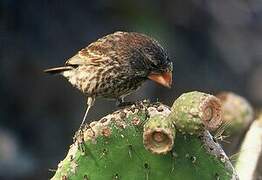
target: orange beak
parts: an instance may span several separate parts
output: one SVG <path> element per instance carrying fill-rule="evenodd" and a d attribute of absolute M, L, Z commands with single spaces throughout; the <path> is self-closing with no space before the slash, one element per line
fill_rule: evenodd
<path fill-rule="evenodd" d="M 165 87 L 171 88 L 172 82 L 172 72 L 165 72 L 161 74 L 152 72 L 152 74 L 151 72 L 148 76 L 149 79 L 158 83 L 164 86 Z"/>

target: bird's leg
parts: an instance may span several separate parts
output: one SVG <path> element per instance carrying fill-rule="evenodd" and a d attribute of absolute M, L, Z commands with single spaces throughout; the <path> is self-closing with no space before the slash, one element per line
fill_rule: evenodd
<path fill-rule="evenodd" d="M 124 101 L 124 97 L 121 97 L 117 99 L 116 102 L 116 106 L 119 107 L 129 106 L 133 104 L 135 102 L 126 102 Z"/>
<path fill-rule="evenodd" d="M 118 107 L 122 106 L 121 105 L 124 101 L 124 97 L 118 97 L 120 98 L 116 99 L 116 106 Z"/>
<path fill-rule="evenodd" d="M 88 97 L 87 102 L 87 106 L 84 117 L 83 118 L 82 122 L 80 126 L 80 130 L 81 128 L 85 122 L 86 118 L 90 108 L 93 106 L 95 99 L 95 97 Z"/>

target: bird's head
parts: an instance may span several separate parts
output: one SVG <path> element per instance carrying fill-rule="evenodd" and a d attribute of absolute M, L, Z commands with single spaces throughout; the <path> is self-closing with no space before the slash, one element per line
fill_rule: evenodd
<path fill-rule="evenodd" d="M 141 35 L 141 40 L 137 42 L 136 47 L 133 53 L 136 57 L 132 59 L 136 59 L 136 60 L 133 64 L 133 65 L 137 72 L 141 74 L 143 76 L 166 87 L 171 88 L 172 82 L 173 63 L 172 62 L 169 58 L 166 51 L 164 49 L 157 41 L 145 35 Z"/>
<path fill-rule="evenodd" d="M 166 54 L 166 53 L 161 54 L 155 53 L 151 58 L 151 62 L 147 65 L 149 65 L 148 70 L 149 70 L 148 73 L 147 78 L 160 84 L 164 86 L 165 87 L 171 88 L 172 82 L 173 64 Z"/>

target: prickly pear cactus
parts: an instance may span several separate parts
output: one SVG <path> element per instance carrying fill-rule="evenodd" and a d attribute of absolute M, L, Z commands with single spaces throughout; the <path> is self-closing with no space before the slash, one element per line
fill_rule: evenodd
<path fill-rule="evenodd" d="M 106 116 L 98 121 L 93 122 L 77 132 L 75 136 L 74 140 L 65 159 L 59 163 L 57 171 L 52 179 L 67 179 L 106 180 L 115 179 L 128 180 L 132 180 L 136 179 L 141 180 L 194 180 L 199 179 L 203 180 L 220 179 L 238 179 L 230 162 L 221 148 L 213 139 L 209 132 L 205 129 L 207 120 L 213 119 L 209 113 L 207 118 L 201 115 L 209 106 L 206 98 L 200 98 L 207 95 L 199 92 L 195 92 L 194 96 L 199 96 L 197 101 L 192 101 L 192 94 L 183 94 L 182 103 L 174 103 L 171 114 L 170 108 L 160 103 L 155 103 L 151 104 L 146 101 L 141 102 L 124 109 L 119 110 Z M 184 111 L 183 119 L 188 125 L 194 129 L 202 129 L 195 132 L 190 128 L 185 131 L 183 129 L 176 130 L 182 120 L 177 118 L 175 110 Z M 194 123 L 195 119 L 186 115 L 189 112 L 187 108 L 174 107 L 179 105 L 197 109 L 201 114 L 195 115 L 199 121 Z M 202 99 L 205 105 L 205 109 L 201 109 L 203 106 Z M 210 106 L 212 113 L 214 106 Z M 217 122 L 219 116 L 215 114 Z M 191 120 L 194 125 L 190 126 Z M 218 110 L 214 112 L 220 113 Z M 213 98 L 211 104 L 213 104 Z"/>

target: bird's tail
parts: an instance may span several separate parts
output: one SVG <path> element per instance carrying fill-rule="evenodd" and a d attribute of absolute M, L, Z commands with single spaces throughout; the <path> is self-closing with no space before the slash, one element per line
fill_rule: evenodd
<path fill-rule="evenodd" d="M 45 68 L 44 72 L 50 74 L 56 74 L 61 73 L 65 71 L 71 70 L 74 68 L 70 66 L 64 66 L 62 67 L 58 67 L 46 69 Z"/>

